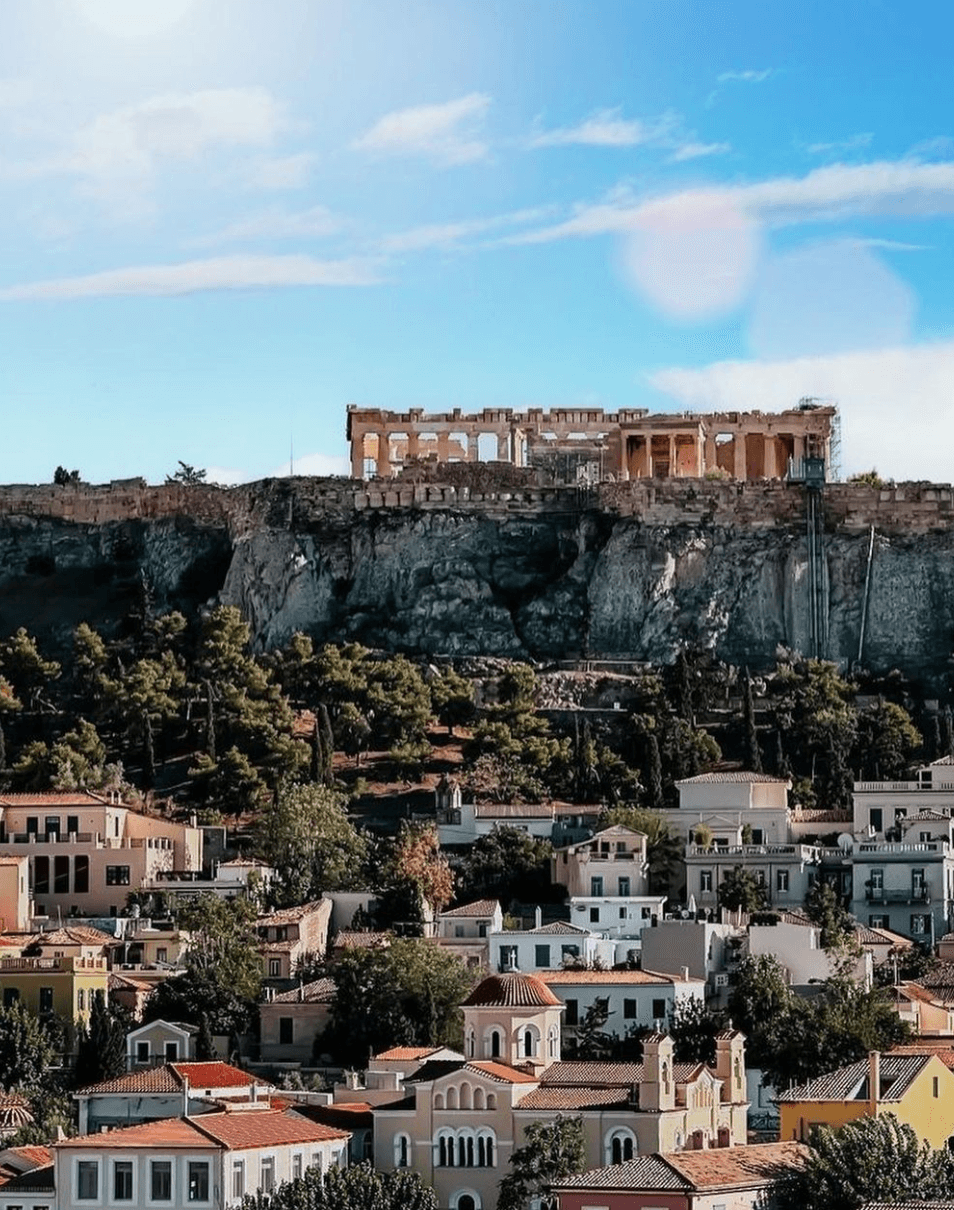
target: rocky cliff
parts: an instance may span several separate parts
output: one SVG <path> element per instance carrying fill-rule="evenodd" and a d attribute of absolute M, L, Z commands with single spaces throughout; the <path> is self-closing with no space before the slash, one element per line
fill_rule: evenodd
<path fill-rule="evenodd" d="M 299 628 L 322 640 L 358 639 L 370 645 L 431 654 L 498 654 L 547 658 L 589 654 L 669 661 L 682 644 L 706 645 L 731 662 L 769 665 L 779 642 L 851 663 L 863 645 L 863 663 L 882 669 L 898 667 L 930 684 L 946 674 L 954 630 L 954 499 L 950 488 L 916 484 L 890 490 L 833 486 L 822 494 L 815 559 L 810 557 L 804 488 L 781 485 L 756 486 L 681 480 L 610 485 L 594 492 L 484 485 L 387 484 L 386 490 L 338 480 L 282 480 L 227 490 L 149 488 L 137 482 L 92 489 L 0 489 L 0 634 L 20 625 L 61 638 L 81 619 L 110 629 L 147 593 L 154 608 L 194 610 L 214 598 L 242 607 L 261 647 L 274 646 Z"/>

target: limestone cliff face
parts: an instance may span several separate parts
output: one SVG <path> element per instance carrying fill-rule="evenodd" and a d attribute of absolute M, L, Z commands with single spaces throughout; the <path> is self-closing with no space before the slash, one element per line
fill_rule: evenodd
<path fill-rule="evenodd" d="M 356 639 L 373 646 L 437 655 L 493 654 L 544 658 L 587 654 L 667 661 L 686 643 L 710 647 L 727 660 L 757 667 L 771 664 L 778 643 L 811 650 L 811 585 L 818 598 L 820 653 L 848 663 L 857 659 L 865 614 L 862 661 L 879 669 L 898 667 L 930 684 L 946 673 L 954 635 L 954 496 L 949 489 L 832 489 L 826 499 L 821 553 L 811 577 L 803 498 L 798 488 L 698 484 L 620 485 L 590 497 L 560 491 L 469 494 L 457 488 L 399 487 L 375 495 L 363 485 L 302 479 L 174 498 L 147 487 L 127 488 L 120 504 L 99 488 L 94 521 L 84 519 L 82 500 L 63 506 L 48 493 L 32 512 L 20 492 L 12 504 L 0 490 L 0 634 L 21 625 L 62 640 L 80 619 L 110 629 L 148 591 L 154 607 L 194 611 L 214 599 L 240 606 L 252 624 L 257 646 L 272 647 L 302 629 L 320 641 Z"/>

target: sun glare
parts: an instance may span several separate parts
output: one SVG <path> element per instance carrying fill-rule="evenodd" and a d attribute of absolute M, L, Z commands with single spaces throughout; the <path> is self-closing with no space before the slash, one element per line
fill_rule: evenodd
<path fill-rule="evenodd" d="M 84 17 L 110 35 L 126 38 L 148 37 L 162 32 L 177 23 L 193 5 L 194 0 L 76 0 L 77 7 Z"/>

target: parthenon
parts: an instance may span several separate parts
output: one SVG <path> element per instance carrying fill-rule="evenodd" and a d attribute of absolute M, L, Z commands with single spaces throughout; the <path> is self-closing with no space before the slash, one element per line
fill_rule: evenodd
<path fill-rule="evenodd" d="M 350 443 L 352 476 L 357 479 L 390 478 L 417 462 L 497 462 L 539 469 L 560 482 L 591 482 L 645 478 L 729 477 L 741 482 L 801 476 L 806 459 L 817 459 L 828 470 L 836 408 L 803 401 L 798 407 L 779 412 L 652 413 L 645 409 L 626 409 L 605 413 L 599 408 L 514 411 L 505 407 L 467 414 L 458 409 L 433 415 L 416 408 L 402 413 L 373 408 L 348 407 L 347 436 Z"/>

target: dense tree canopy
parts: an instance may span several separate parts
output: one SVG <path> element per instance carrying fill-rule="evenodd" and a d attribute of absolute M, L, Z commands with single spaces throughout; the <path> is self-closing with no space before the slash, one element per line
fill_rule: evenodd
<path fill-rule="evenodd" d="M 259 1193 L 246 1196 L 242 1203 L 242 1210 L 438 1210 L 438 1200 L 433 1190 L 424 1183 L 418 1174 L 410 1171 L 380 1172 L 364 1163 L 341 1170 L 334 1168 L 323 1174 L 316 1168 L 309 1168 L 301 1178 L 283 1184 L 272 1194 Z"/>
<path fill-rule="evenodd" d="M 526 1210 L 532 1198 L 547 1197 L 556 1181 L 581 1172 L 585 1169 L 585 1145 L 582 1118 L 559 1115 L 551 1121 L 536 1121 L 526 1124 L 524 1145 L 512 1153 L 508 1172 L 500 1182 L 497 1210 Z"/>

